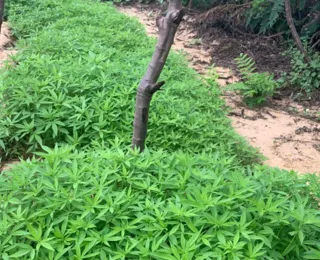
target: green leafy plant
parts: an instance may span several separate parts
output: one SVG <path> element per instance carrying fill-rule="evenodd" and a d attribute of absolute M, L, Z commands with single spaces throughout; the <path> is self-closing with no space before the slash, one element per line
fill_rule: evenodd
<path fill-rule="evenodd" d="M 276 0 L 267 1 L 265 0 L 254 0 L 251 8 L 247 12 L 246 25 L 254 29 L 258 28 L 260 33 L 265 33 L 269 31 L 273 30 L 274 26 L 277 30 L 280 30 L 286 25 L 286 19 L 278 19 L 284 16 L 284 1 Z M 281 26 L 282 28 L 276 28 Z"/>
<path fill-rule="evenodd" d="M 243 82 L 236 83 L 229 86 L 228 89 L 239 90 L 241 94 L 244 98 L 244 100 L 247 104 L 251 106 L 260 105 L 264 103 L 268 97 L 272 96 L 277 86 L 277 82 L 273 79 L 273 75 L 269 75 L 268 73 L 261 73 L 255 72 L 256 70 L 255 64 L 251 57 L 250 57 L 245 54 L 241 54 L 236 60 L 237 66 L 243 81 Z"/>
<path fill-rule="evenodd" d="M 315 52 L 309 51 L 309 56 L 312 62 L 308 63 L 304 62 L 303 55 L 295 48 L 291 48 L 283 54 L 288 55 L 291 59 L 292 69 L 290 73 L 284 74 L 283 82 L 287 81 L 290 85 L 295 87 L 299 89 L 308 95 L 310 95 L 316 90 L 320 90 L 320 57 L 319 53 Z"/>
<path fill-rule="evenodd" d="M 46 149 L 46 153 L 38 154 L 45 160 L 24 162 L 10 171 L 0 175 L 1 224 L 0 229 L 0 258 L 8 259 L 160 259 L 314 259 L 319 253 L 320 220 L 316 202 L 310 194 L 309 186 L 294 173 L 264 167 L 248 168 L 234 168 L 233 159 L 216 154 L 188 155 L 180 152 L 169 154 L 162 151 L 153 152 L 149 151 L 139 155 L 130 150 L 126 152 L 116 146 L 109 150 L 97 150 L 89 153 L 72 152 L 72 147 Z"/>

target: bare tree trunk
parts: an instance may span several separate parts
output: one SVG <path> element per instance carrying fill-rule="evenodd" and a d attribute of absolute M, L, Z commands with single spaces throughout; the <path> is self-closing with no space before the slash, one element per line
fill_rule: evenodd
<path fill-rule="evenodd" d="M 299 36 L 295 27 L 294 22 L 292 17 L 292 13 L 290 4 L 290 0 L 285 0 L 285 5 L 286 19 L 289 27 L 291 31 L 292 36 L 296 45 L 300 52 L 304 55 L 304 59 L 306 63 L 310 63 L 310 59 L 307 54 L 303 46 Z"/>
<path fill-rule="evenodd" d="M 193 0 L 188 0 L 187 7 L 189 9 L 191 9 L 193 5 Z"/>
<path fill-rule="evenodd" d="M 4 12 L 4 8 L 5 0 L 0 0 L 0 34 L 1 32 L 1 28 L 3 20 Z"/>
<path fill-rule="evenodd" d="M 136 97 L 136 104 L 134 120 L 134 131 L 132 141 L 132 147 L 137 148 L 142 152 L 145 147 L 145 141 L 147 133 L 149 110 L 150 104 L 153 94 L 161 88 L 166 82 L 157 82 L 164 66 L 174 39 L 178 26 L 182 20 L 185 13 L 185 11 L 182 7 L 181 0 L 170 0 L 166 16 L 157 20 L 157 25 L 159 29 L 159 36 L 155 51 L 153 55 L 150 63 L 146 72 L 139 85 Z"/>

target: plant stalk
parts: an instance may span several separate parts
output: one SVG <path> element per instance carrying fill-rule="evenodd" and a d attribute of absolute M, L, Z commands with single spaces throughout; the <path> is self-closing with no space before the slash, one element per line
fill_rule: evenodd
<path fill-rule="evenodd" d="M 134 128 L 132 140 L 132 149 L 139 149 L 141 153 L 145 147 L 145 142 L 147 134 L 149 111 L 150 104 L 153 94 L 163 86 L 165 82 L 157 82 L 167 59 L 171 46 L 172 46 L 177 29 L 182 20 L 186 10 L 182 8 L 181 0 L 171 0 L 169 3 L 168 10 L 166 16 L 157 20 L 157 25 L 159 29 L 159 35 L 157 45 L 147 70 L 139 85 L 136 97 L 136 103 L 134 120 L 133 124 Z"/>

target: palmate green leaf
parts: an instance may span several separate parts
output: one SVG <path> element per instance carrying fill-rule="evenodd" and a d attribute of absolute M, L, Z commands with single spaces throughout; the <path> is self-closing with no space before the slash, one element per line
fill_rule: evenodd
<path fill-rule="evenodd" d="M 266 251 L 264 250 L 260 250 L 263 248 L 264 244 L 265 243 L 261 243 L 257 244 L 253 247 L 253 244 L 252 243 L 248 243 L 247 257 L 252 258 L 256 258 L 262 256 L 266 254 Z"/>
<path fill-rule="evenodd" d="M 310 250 L 304 253 L 303 258 L 306 259 L 319 259 L 320 257 L 320 250 L 318 250 L 311 248 Z"/>
<path fill-rule="evenodd" d="M 26 236 L 30 234 L 29 232 L 23 230 L 19 230 L 14 232 L 11 234 L 14 236 Z"/>
<path fill-rule="evenodd" d="M 169 236 L 175 234 L 180 227 L 180 224 L 176 224 L 171 230 L 170 229 Z"/>
<path fill-rule="evenodd" d="M 54 249 L 48 242 L 44 242 L 42 241 L 41 240 L 40 245 L 52 251 L 54 251 Z"/>
<path fill-rule="evenodd" d="M 226 244 L 226 240 L 224 234 L 220 232 L 218 232 L 217 235 L 217 237 L 219 241 L 222 245 L 225 245 Z"/>
<path fill-rule="evenodd" d="M 100 259 L 103 260 L 107 260 L 110 258 L 107 258 L 107 256 L 104 250 L 102 249 L 100 252 Z"/>
<path fill-rule="evenodd" d="M 186 243 L 186 248 L 187 248 L 191 250 L 193 250 L 190 248 L 193 248 L 194 247 L 196 242 L 198 239 L 200 235 L 200 232 L 198 232 L 194 234 Z"/>
<path fill-rule="evenodd" d="M 32 249 L 28 248 L 30 249 L 22 249 L 13 254 L 8 256 L 9 258 L 7 259 L 14 258 L 18 258 L 23 256 L 26 255 L 31 252 Z"/>
<path fill-rule="evenodd" d="M 193 231 L 194 233 L 198 232 L 198 230 L 192 222 L 193 221 L 189 218 L 186 218 L 185 221 L 189 229 Z"/>
<path fill-rule="evenodd" d="M 160 237 L 156 239 L 153 239 L 151 247 L 152 252 L 154 252 L 158 250 L 163 242 L 168 238 L 168 234 L 165 234 Z"/>
<path fill-rule="evenodd" d="M 172 254 L 176 259 L 180 259 L 180 255 L 178 250 L 174 245 L 173 243 L 170 243 L 170 247 Z"/>
<path fill-rule="evenodd" d="M 201 239 L 204 245 L 209 246 L 207 247 L 212 248 L 212 246 L 210 242 L 207 238 L 203 237 Z"/>
<path fill-rule="evenodd" d="M 86 245 L 82 253 L 84 257 L 85 255 L 86 257 L 86 254 L 90 251 L 92 247 L 96 245 L 98 242 L 98 241 L 94 239 L 94 240 L 90 242 L 90 243 Z"/>
<path fill-rule="evenodd" d="M 72 248 L 70 247 L 66 247 L 68 248 L 63 248 L 59 250 L 58 251 L 54 259 L 54 260 L 58 260 L 61 259 L 62 256 L 66 254 L 66 252 L 67 252 Z"/>
<path fill-rule="evenodd" d="M 28 224 L 27 226 L 28 230 L 32 236 L 32 237 L 29 238 L 34 239 L 34 241 L 40 242 L 42 237 L 42 230 L 40 225 L 39 224 L 38 228 L 34 228 L 32 225 Z"/>

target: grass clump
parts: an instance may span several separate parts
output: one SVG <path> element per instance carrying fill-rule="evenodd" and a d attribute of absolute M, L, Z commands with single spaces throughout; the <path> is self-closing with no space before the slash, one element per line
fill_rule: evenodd
<path fill-rule="evenodd" d="M 320 253 L 319 243 L 320 227 L 319 211 L 315 209 L 317 204 L 310 195 L 310 188 L 292 172 L 283 172 L 259 166 L 253 170 L 234 167 L 233 161 L 217 153 L 209 155 L 187 155 L 183 153 L 147 152 L 140 155 L 117 148 L 86 153 L 82 152 L 71 153 L 71 148 L 65 147 L 58 149 L 53 149 L 41 154 L 43 161 L 24 162 L 13 170 L 0 176 L 1 225 L 0 234 L 0 258 L 5 259 L 52 259 L 273 259 L 311 259 Z"/>
<path fill-rule="evenodd" d="M 17 66 L 8 67 L 1 78 L 0 142 L 4 156 L 11 156 L 25 154 L 40 150 L 44 146 L 52 147 L 56 144 L 69 144 L 81 149 L 95 146 L 109 147 L 117 137 L 124 146 L 130 145 L 136 88 L 147 66 L 154 48 L 154 40 L 148 38 L 140 24 L 120 14 L 111 6 L 94 1 L 74 0 L 57 1 L 41 0 L 9 2 L 9 19 L 18 37 L 28 36 L 19 41 L 19 54 L 14 58 Z M 236 156 L 238 161 L 249 163 L 257 159 L 256 152 L 251 148 L 232 130 L 215 83 L 208 87 L 204 86 L 196 77 L 196 73 L 187 67 L 185 60 L 176 54 L 171 54 L 162 75 L 167 82 L 164 90 L 153 99 L 150 113 L 149 136 L 146 144 L 153 149 L 164 149 L 168 151 L 182 150 L 192 153 L 219 151 L 228 155 Z"/>

